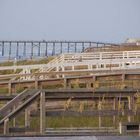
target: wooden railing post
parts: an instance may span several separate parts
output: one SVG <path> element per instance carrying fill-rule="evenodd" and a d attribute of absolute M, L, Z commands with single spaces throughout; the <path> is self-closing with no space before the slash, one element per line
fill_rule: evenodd
<path fill-rule="evenodd" d="M 44 134 L 45 132 L 45 92 L 41 92 L 40 95 L 40 134 Z"/>
<path fill-rule="evenodd" d="M 4 135 L 10 134 L 9 133 L 9 118 L 7 118 L 4 122 Z"/>
<path fill-rule="evenodd" d="M 25 110 L 25 127 L 29 127 L 30 125 L 30 109 L 28 108 L 26 109 Z"/>

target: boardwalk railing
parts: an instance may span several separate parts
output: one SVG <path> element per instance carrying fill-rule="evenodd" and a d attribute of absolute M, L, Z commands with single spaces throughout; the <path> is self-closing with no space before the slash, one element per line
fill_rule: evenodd
<path fill-rule="evenodd" d="M 116 52 L 108 52 L 88 53 L 80 53 L 62 54 L 60 55 L 55 58 L 47 64 L 26 65 L 12 66 L 10 66 L 0 67 L 0 70 L 21 70 L 20 73 L 21 74 L 31 74 L 32 72 L 32 70 L 36 70 L 35 74 L 36 73 L 57 72 L 56 76 L 57 78 L 64 77 L 65 77 L 65 74 L 61 74 L 61 72 L 74 72 L 72 73 L 79 71 L 104 71 L 124 70 L 140 69 L 140 51 L 120 51 Z M 25 77 L 21 77 L 20 80 L 28 80 L 35 79 L 35 77 L 33 76 L 23 76 Z M 40 76 L 40 79 L 44 79 L 48 78 L 48 76 Z"/>

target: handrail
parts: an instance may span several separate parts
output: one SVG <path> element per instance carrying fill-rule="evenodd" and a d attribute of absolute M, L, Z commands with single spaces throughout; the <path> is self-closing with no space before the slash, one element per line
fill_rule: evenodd
<path fill-rule="evenodd" d="M 24 91 L 19 94 L 12 100 L 6 104 L 1 108 L 0 109 L 0 116 L 7 113 L 6 112 L 6 111 L 12 109 L 15 105 L 16 107 L 17 102 L 21 101 L 27 96 L 32 94 L 32 92 L 27 92 L 29 91 L 31 91 L 26 89 Z"/>
<path fill-rule="evenodd" d="M 32 69 L 49 68 L 55 66 L 56 64 L 65 62 L 74 61 L 74 60 L 76 61 L 81 59 L 82 60 L 98 60 L 115 59 L 119 59 L 136 58 L 140 58 L 140 51 L 117 51 L 115 52 L 100 52 L 92 53 L 94 52 L 88 53 L 78 53 L 62 54 L 60 55 L 55 58 L 47 64 L 42 64 L 30 65 L 26 65 L 10 66 L 6 66 L 0 67 L 0 70 L 6 70 L 19 69 L 23 69 L 27 68 L 28 70 L 28 68 Z M 46 69 L 45 71 L 47 71 Z"/>
<path fill-rule="evenodd" d="M 0 119 L 0 124 L 4 123 L 4 122 L 6 119 L 11 117 L 18 112 L 22 110 L 22 108 L 23 108 L 30 102 L 35 98 L 36 98 L 36 95 L 37 97 L 40 93 L 40 91 L 36 91 L 38 92 L 34 92 L 36 93 L 32 95 L 29 99 L 25 100 L 26 101 L 19 106 L 17 106 L 17 108 L 7 115 L 1 120 Z M 13 99 L 14 100 L 16 97 Z M 19 97 L 18 96 L 18 98 L 19 98 Z"/>

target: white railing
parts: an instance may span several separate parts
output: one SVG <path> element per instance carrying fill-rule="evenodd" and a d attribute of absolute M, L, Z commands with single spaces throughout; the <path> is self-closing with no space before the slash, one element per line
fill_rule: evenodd
<path fill-rule="evenodd" d="M 140 51 L 116 51 L 114 52 L 99 52 L 93 53 L 95 52 L 89 53 L 76 53 L 66 54 L 62 54 L 58 56 L 52 60 L 47 64 L 28 65 L 14 66 L 10 66 L 0 67 L 0 70 L 10 70 L 19 69 L 23 70 L 28 69 L 32 70 L 33 69 L 38 69 L 37 73 L 38 72 L 48 72 L 54 70 L 52 69 L 57 69 L 54 71 L 59 71 L 58 68 L 59 67 L 63 68 L 63 70 L 63 71 L 65 70 L 64 67 L 70 66 L 71 67 L 86 65 L 90 66 L 88 67 L 93 67 L 93 65 L 97 65 L 92 69 L 98 68 L 101 65 L 105 65 L 101 68 L 103 69 L 107 67 L 107 65 L 111 64 L 117 64 L 119 69 L 127 65 L 132 68 L 133 66 L 137 65 L 138 68 L 140 64 Z"/>
<path fill-rule="evenodd" d="M 121 51 L 117 51 L 115 52 L 100 52 L 92 53 L 94 52 L 90 53 L 77 53 L 65 54 L 64 56 L 64 60 L 68 62 L 71 61 L 75 60 L 75 61 L 79 60 L 83 61 L 81 60 L 92 60 L 96 59 L 94 60 L 98 59 L 102 60 L 103 59 L 118 59 L 133 58 L 140 58 L 140 51 L 125 51 L 119 52 Z"/>

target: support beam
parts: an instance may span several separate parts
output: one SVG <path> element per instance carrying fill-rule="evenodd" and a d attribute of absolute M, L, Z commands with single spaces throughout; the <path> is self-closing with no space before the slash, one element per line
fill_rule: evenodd
<path fill-rule="evenodd" d="M 102 105 L 100 104 L 102 104 L 100 99 L 99 98 L 98 106 L 98 110 L 101 110 L 102 109 Z M 99 129 L 102 125 L 102 120 L 100 114 L 98 118 L 99 122 Z"/>
<path fill-rule="evenodd" d="M 101 121 L 101 117 L 100 114 L 98 120 L 99 118 L 99 127 L 100 129 L 102 124 Z"/>
<path fill-rule="evenodd" d="M 122 82 L 126 81 L 125 80 L 125 74 L 122 74 Z"/>
<path fill-rule="evenodd" d="M 32 41 L 31 45 L 32 43 L 31 48 L 31 60 L 33 56 L 33 51 L 34 45 Z"/>
<path fill-rule="evenodd" d="M 26 54 L 26 42 L 24 42 L 24 46 L 23 55 L 25 58 Z"/>
<path fill-rule="evenodd" d="M 131 100 L 131 96 L 128 96 L 128 107 L 130 111 L 132 108 Z M 128 122 L 131 122 L 131 116 L 129 115 L 127 116 Z"/>
<path fill-rule="evenodd" d="M 30 109 L 28 108 L 26 109 L 25 110 L 25 127 L 27 127 L 27 129 L 30 125 Z"/>
<path fill-rule="evenodd" d="M 12 91 L 12 85 L 10 81 L 8 84 L 8 91 L 10 95 Z"/>
<path fill-rule="evenodd" d="M 64 89 L 68 88 L 67 87 L 67 80 L 68 79 L 64 78 Z"/>
<path fill-rule="evenodd" d="M 45 132 L 45 122 L 46 124 L 45 119 L 45 92 L 41 92 L 40 95 L 40 134 L 42 134 L 42 136 Z"/>
<path fill-rule="evenodd" d="M 9 61 L 11 57 L 11 41 L 9 44 Z"/>
<path fill-rule="evenodd" d="M 68 41 L 68 48 L 67 52 L 69 53 L 70 49 L 70 43 Z"/>
<path fill-rule="evenodd" d="M 96 75 L 93 75 L 93 81 L 94 83 L 97 79 Z"/>
<path fill-rule="evenodd" d="M 46 41 L 46 45 L 45 56 L 48 56 L 48 43 Z"/>
<path fill-rule="evenodd" d="M 122 136 L 122 124 L 123 123 L 119 122 L 119 132 Z"/>
<path fill-rule="evenodd" d="M 17 42 L 16 54 L 16 58 L 19 58 L 19 43 Z"/>
<path fill-rule="evenodd" d="M 139 137 L 140 135 L 140 123 L 139 125 Z"/>
<path fill-rule="evenodd" d="M 14 116 L 13 121 L 13 127 L 16 127 L 16 118 Z M 16 107 L 15 105 L 13 108 L 13 112 L 16 108 Z"/>
<path fill-rule="evenodd" d="M 60 53 L 64 52 L 63 51 L 63 43 L 61 41 L 60 46 Z"/>
<path fill-rule="evenodd" d="M 57 65 L 56 70 L 58 73 L 59 71 L 59 67 Z M 59 74 L 56 74 L 56 77 L 59 78 Z"/>
<path fill-rule="evenodd" d="M 75 50 L 74 50 L 76 54 L 77 50 L 77 43 L 75 41 Z"/>
<path fill-rule="evenodd" d="M 35 77 L 35 89 L 38 89 L 39 87 L 38 77 L 36 75 Z"/>
<path fill-rule="evenodd" d="M 52 54 L 52 56 L 55 55 L 55 42 L 53 42 Z"/>
<path fill-rule="evenodd" d="M 41 53 L 40 52 L 40 45 L 41 43 L 39 41 L 38 48 L 38 55 L 39 57 Z"/>
<path fill-rule="evenodd" d="M 82 52 L 84 52 L 85 48 L 84 42 L 82 42 Z"/>
<path fill-rule="evenodd" d="M 114 98 L 113 105 L 113 110 L 117 110 L 118 104 L 118 99 L 116 98 Z M 114 115 L 113 118 L 113 123 L 116 128 L 116 115 Z"/>
<path fill-rule="evenodd" d="M 4 42 L 2 42 L 2 56 L 4 56 Z"/>
<path fill-rule="evenodd" d="M 4 122 L 4 135 L 10 134 L 9 133 L 9 118 L 7 118 Z"/>
<path fill-rule="evenodd" d="M 60 67 L 62 68 L 62 72 L 66 71 L 65 70 L 64 66 Z M 65 74 L 62 74 L 62 78 L 65 78 Z"/>

